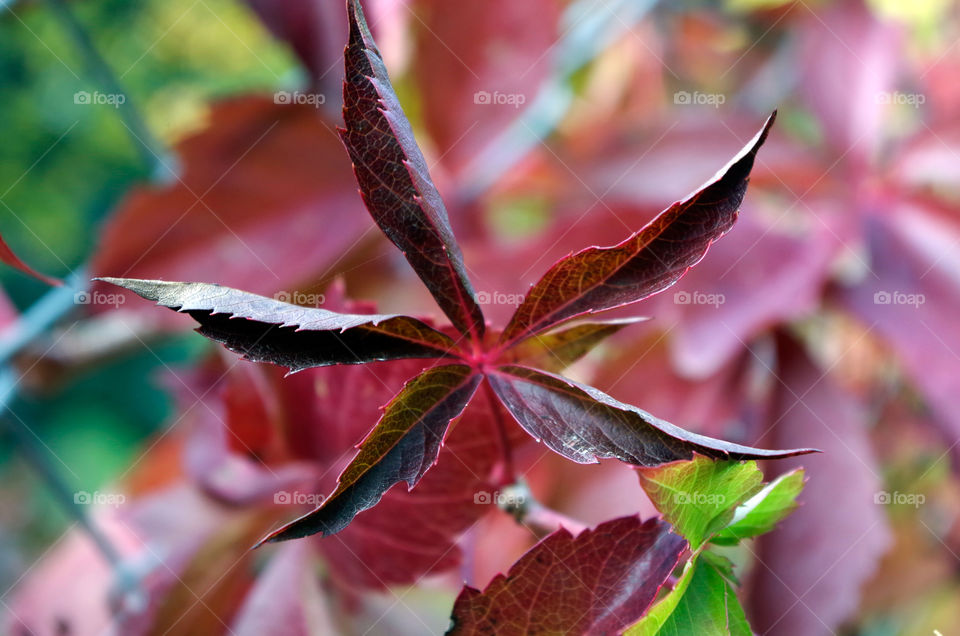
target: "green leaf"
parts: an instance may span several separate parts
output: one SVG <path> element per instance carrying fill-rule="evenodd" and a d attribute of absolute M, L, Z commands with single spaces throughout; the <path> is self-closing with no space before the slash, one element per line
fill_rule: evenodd
<path fill-rule="evenodd" d="M 628 636 L 684 636 L 690 634 L 706 636 L 750 636 L 752 632 L 733 588 L 725 574 L 729 570 L 726 559 L 705 552 L 701 558 L 688 562 L 681 577 L 672 591 L 653 607 L 643 619 L 624 633 Z"/>
<path fill-rule="evenodd" d="M 738 507 L 731 522 L 710 540 L 714 543 L 724 545 L 733 545 L 745 538 L 756 536 L 770 531 L 797 507 L 797 498 L 803 488 L 805 476 L 803 469 L 797 469 L 780 476 Z"/>
<path fill-rule="evenodd" d="M 715 461 L 697 454 L 692 461 L 676 462 L 652 468 L 638 469 L 641 485 L 655 506 L 680 534 L 687 538 L 693 550 L 697 550 L 702 544 L 731 521 L 738 506 L 761 488 L 762 474 L 753 461 L 742 463 L 726 461 Z"/>

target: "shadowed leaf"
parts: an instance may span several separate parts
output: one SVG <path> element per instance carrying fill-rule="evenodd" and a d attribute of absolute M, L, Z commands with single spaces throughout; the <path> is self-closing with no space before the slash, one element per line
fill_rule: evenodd
<path fill-rule="evenodd" d="M 344 118 L 346 126 L 341 136 L 353 162 L 356 176 L 365 203 L 378 226 L 401 251 L 435 298 L 441 308 L 461 333 L 470 334 L 478 341 L 484 331 L 484 319 L 465 271 L 459 247 L 455 241 L 444 204 L 430 177 L 426 163 L 393 89 L 382 59 L 368 28 L 358 0 L 350 0 L 348 7 L 350 22 L 350 38 L 345 54 L 346 76 L 344 87 Z"/>
<path fill-rule="evenodd" d="M 692 458 L 694 452 L 716 459 L 771 459 L 816 452 L 812 449 L 767 450 L 738 445 L 689 432 L 630 405 L 622 403 L 594 388 L 574 382 L 563 377 L 520 366 L 502 366 L 488 376 L 498 396 L 525 430 L 554 451 L 578 463 L 592 463 L 601 458 L 616 458 L 634 465 L 651 466 Z"/>
<path fill-rule="evenodd" d="M 411 489 L 435 462 L 450 421 L 461 414 L 482 378 L 465 365 L 444 365 L 427 370 L 406 384 L 399 394 L 387 405 L 378 424 L 361 444 L 359 452 L 340 476 L 336 490 L 316 509 L 273 532 L 259 543 L 288 540 L 320 533 L 327 537 L 343 530 L 357 514 L 376 505 L 387 490 L 400 481 L 405 481 Z"/>
<path fill-rule="evenodd" d="M 703 257 L 711 243 L 727 232 L 733 225 L 746 190 L 756 154 L 765 140 L 775 118 L 775 112 L 767 121 L 762 129 L 714 179 L 683 201 L 675 203 L 638 232 L 616 246 L 606 248 L 590 247 L 559 261 L 534 285 L 502 334 L 501 342 L 512 342 L 575 316 L 614 308 L 641 300 L 670 286 Z"/>
<path fill-rule="evenodd" d="M 273 363 L 296 371 L 311 367 L 335 364 L 356 364 L 380 360 L 411 358 L 434 358 L 452 356 L 456 346 L 450 338 L 417 319 L 408 316 L 342 314 L 321 309 L 304 307 L 213 284 L 106 278 L 100 280 L 123 287 L 161 305 L 190 315 L 200 324 L 199 333 L 221 343 L 252 361 Z"/>
<path fill-rule="evenodd" d="M 544 370 L 558 373 L 581 358 L 599 343 L 627 326 L 646 319 L 642 318 L 583 323 L 546 334 L 536 334 L 509 348 L 503 355 L 503 359 Z"/>
<path fill-rule="evenodd" d="M 639 618 L 654 599 L 659 589 L 669 576 L 687 545 L 683 538 L 673 533 L 665 522 L 653 518 L 642 523 L 636 516 L 611 520 L 574 537 L 565 529 L 558 530 L 539 543 L 516 562 L 507 575 L 496 576 L 483 592 L 470 587 L 462 590 L 453 608 L 451 635 L 488 634 L 508 635 L 539 634 L 597 634 L 616 633 Z"/>

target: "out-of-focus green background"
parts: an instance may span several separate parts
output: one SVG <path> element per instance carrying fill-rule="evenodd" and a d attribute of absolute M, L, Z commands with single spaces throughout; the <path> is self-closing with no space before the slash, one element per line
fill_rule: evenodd
<path fill-rule="evenodd" d="M 0 5 L 0 121 L 4 122 L 0 151 L 0 232 L 18 255 L 39 270 L 60 277 L 84 263 L 96 245 L 98 227 L 130 187 L 152 176 L 112 105 L 75 104 L 76 92 L 98 90 L 75 43 L 44 2 Z M 203 124 L 210 99 L 242 92 L 268 92 L 303 81 L 303 72 L 289 50 L 271 36 L 247 6 L 228 0 L 73 2 L 71 6 L 154 134 L 169 144 Z M 32 427 L 64 465 L 56 464 L 71 484 L 95 489 L 117 475 L 132 463 L 144 438 L 163 424 L 172 411 L 169 397 L 142 378 L 159 376 L 165 364 L 184 364 L 206 345 L 197 339 L 186 337 L 154 348 L 161 360 L 146 351 L 132 354 L 59 387 L 55 394 L 16 399 L 10 409 Z M 5 527 L 19 527 L 18 520 L 30 520 L 25 535 L 38 551 L 60 535 L 67 520 L 47 489 L 11 452 L 10 440 L 4 438 L 0 448 L 0 509 Z M 7 267 L 1 267 L 0 283 L 18 309 L 25 310 L 48 290 L 46 286 Z M 6 535 L 0 542 L 0 585 L 6 588 L 23 567 Z"/>

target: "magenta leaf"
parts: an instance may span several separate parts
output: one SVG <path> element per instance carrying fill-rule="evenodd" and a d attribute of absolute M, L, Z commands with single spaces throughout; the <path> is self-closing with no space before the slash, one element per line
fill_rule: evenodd
<path fill-rule="evenodd" d="M 430 177 L 426 163 L 393 89 L 382 59 L 370 32 L 358 0 L 350 0 L 348 7 L 350 22 L 349 42 L 345 52 L 346 76 L 344 84 L 344 118 L 346 126 L 341 136 L 351 158 L 364 202 L 379 227 L 402 252 L 456 328 L 479 343 L 484 331 L 484 319 L 463 265 L 461 252 L 452 232 L 444 204 Z"/>
<path fill-rule="evenodd" d="M 437 358 L 455 355 L 456 345 L 450 338 L 417 319 L 408 316 L 342 314 L 317 308 L 304 307 L 213 284 L 155 281 L 104 277 L 99 279 L 128 289 L 158 304 L 190 315 L 201 325 L 198 332 L 253 361 L 273 363 L 297 371 L 311 367 L 335 364 L 356 364 L 374 361 L 408 358 Z"/>
<path fill-rule="evenodd" d="M 376 505 L 387 490 L 402 480 L 412 489 L 436 461 L 450 421 L 459 416 L 473 395 L 482 377 L 463 365 L 445 365 L 428 369 L 407 383 L 397 396 L 387 405 L 380 420 L 360 446 L 360 450 L 340 476 L 335 491 L 314 510 L 271 533 L 261 543 L 300 538 L 319 533 L 326 537 L 343 530 L 357 514 Z"/>
<path fill-rule="evenodd" d="M 483 592 L 467 586 L 461 592 L 455 603 L 449 635 L 485 634 L 512 635 L 537 634 L 607 634 L 618 633 L 641 617 L 673 570 L 687 545 L 683 538 L 671 532 L 669 525 L 657 518 L 641 522 L 638 517 L 632 516 L 606 522 L 575 537 L 562 528 L 542 540 L 512 566 L 508 574 L 495 577 Z"/>
<path fill-rule="evenodd" d="M 593 463 L 602 458 L 616 458 L 633 465 L 652 466 L 674 461 L 692 459 L 694 451 L 716 459 L 772 459 L 817 452 L 813 449 L 767 450 L 738 445 L 689 432 L 630 405 L 622 403 L 596 389 L 556 375 L 521 366 L 502 366 L 487 376 L 497 395 L 514 417 L 527 432 L 559 454 L 577 463 Z"/>
<path fill-rule="evenodd" d="M 682 201 L 673 204 L 642 229 L 616 246 L 604 248 L 590 247 L 556 262 L 531 289 L 503 332 L 501 342 L 510 343 L 574 317 L 617 307 L 639 301 L 672 285 L 691 267 L 702 259 L 711 243 L 727 232 L 736 220 L 757 152 L 765 140 L 775 118 L 776 112 L 770 116 L 761 130 L 713 180 Z"/>
<path fill-rule="evenodd" d="M 32 268 L 16 255 L 5 241 L 0 235 L 0 261 L 25 273 L 51 286 L 58 286 L 62 285 L 62 281 L 48 276 L 41 273 Z"/>

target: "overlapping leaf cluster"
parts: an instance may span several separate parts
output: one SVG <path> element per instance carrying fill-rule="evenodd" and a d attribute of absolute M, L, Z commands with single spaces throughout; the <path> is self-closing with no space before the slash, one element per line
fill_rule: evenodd
<path fill-rule="evenodd" d="M 619 633 L 624 630 L 630 636 L 702 634 L 749 636 L 752 632 L 734 590 L 738 584 L 730 559 L 710 549 L 710 545 L 729 546 L 770 531 L 794 510 L 805 480 L 803 470 L 789 471 L 766 485 L 755 462 L 714 461 L 699 455 L 690 461 L 639 469 L 641 484 L 664 518 L 641 521 L 635 516 L 606 522 L 573 538 L 564 528 L 552 534 L 524 555 L 507 574 L 496 577 L 483 592 L 466 586 L 455 603 L 450 634 Z M 661 591 L 684 554 L 688 555 L 677 578 L 668 591 Z"/>
<path fill-rule="evenodd" d="M 675 283 L 735 221 L 758 150 L 766 138 L 774 117 L 714 179 L 614 247 L 589 247 L 554 264 L 527 295 L 501 334 L 490 332 L 476 298 L 444 206 L 395 93 L 357 0 L 348 3 L 350 33 L 345 59 L 343 142 L 352 160 L 363 199 L 377 225 L 403 253 L 453 326 L 443 330 L 415 317 L 396 315 L 353 315 L 295 305 L 214 284 L 104 278 L 159 304 L 191 315 L 200 325 L 198 332 L 251 359 L 285 366 L 294 371 L 320 366 L 404 359 L 430 359 L 429 367 L 408 382 L 392 400 L 323 505 L 266 537 L 272 541 L 339 532 L 360 512 L 375 505 L 389 488 L 403 480 L 412 488 L 434 464 L 451 421 L 458 417 L 482 384 L 486 384 L 527 433 L 564 457 L 583 464 L 608 457 L 644 467 L 692 458 L 695 452 L 713 459 L 779 458 L 806 453 L 810 449 L 762 450 L 694 434 L 556 373 L 602 339 L 630 322 L 591 322 L 565 327 L 568 321 L 643 300 Z"/>

